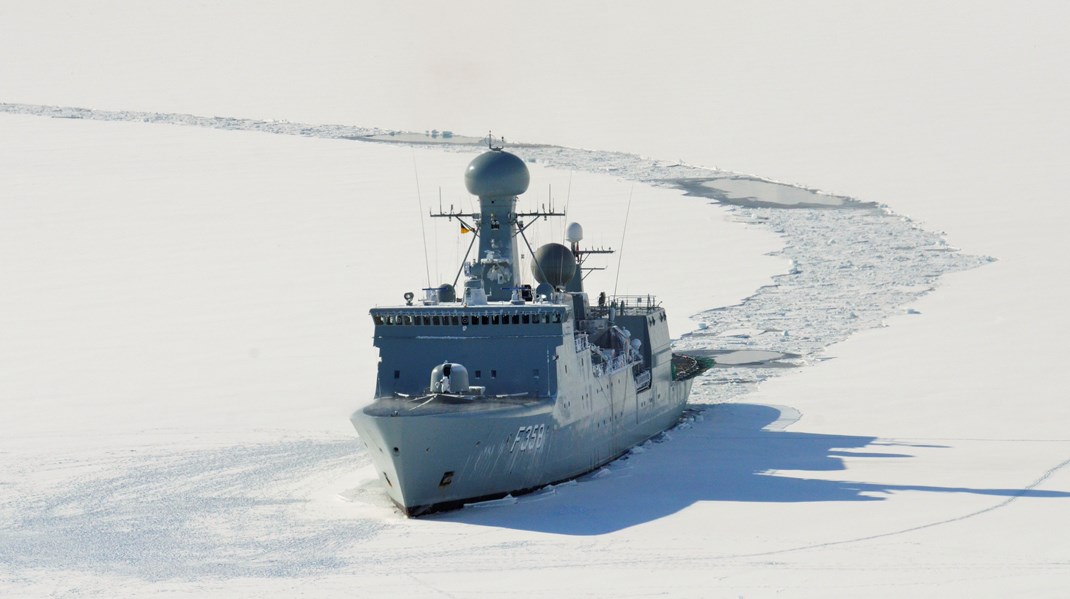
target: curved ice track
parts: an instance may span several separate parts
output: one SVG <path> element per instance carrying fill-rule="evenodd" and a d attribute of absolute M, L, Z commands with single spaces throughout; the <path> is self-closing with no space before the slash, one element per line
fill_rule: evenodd
<path fill-rule="evenodd" d="M 560 168 L 606 173 L 650 185 L 679 188 L 724 204 L 729 194 L 717 189 L 718 182 L 757 182 L 774 191 L 808 192 L 816 199 L 836 201 L 778 207 L 777 200 L 756 195 L 728 205 L 738 220 L 773 230 L 783 238 L 784 248 L 776 254 L 790 260 L 793 267 L 738 305 L 713 308 L 698 315 L 706 327 L 678 341 L 677 348 L 688 350 L 764 349 L 798 355 L 791 361 L 795 366 L 819 361 L 821 350 L 859 331 L 883 325 L 884 319 L 901 311 L 902 307 L 932 290 L 942 275 L 983 265 L 993 258 L 969 255 L 949 246 L 940 234 L 927 231 L 883 206 L 713 169 L 645 158 L 631 154 L 520 143 L 509 148 L 525 159 Z M 140 122 L 335 139 L 366 140 L 391 139 L 382 128 L 333 124 L 310 124 L 187 114 L 113 111 L 0 102 L 0 112 L 56 118 Z M 783 368 L 717 367 L 702 379 L 693 398 L 709 404 L 725 401 L 749 390 L 754 384 L 785 370 Z M 445 150 L 472 150 L 472 143 L 439 143 L 432 144 Z"/>
<path fill-rule="evenodd" d="M 154 579 L 180 577 L 274 576 L 315 573 L 344 567 L 338 556 L 353 539 L 375 536 L 383 523 L 300 522 L 282 518 L 287 530 L 266 541 L 257 538 L 267 522 L 284 515 L 282 505 L 307 495 L 307 488 L 290 489 L 313 476 L 346 471 L 358 450 L 353 440 L 326 441 L 240 447 L 219 452 L 187 452 L 144 460 L 131 459 L 119 478 L 81 477 L 62 493 L 31 496 L 0 504 L 2 510 L 16 515 L 5 543 L 0 543 L 0 558 L 27 565 L 93 567 Z M 790 261 L 791 269 L 737 305 L 713 308 L 696 316 L 705 327 L 678 340 L 677 348 L 693 351 L 769 350 L 786 356 L 773 365 L 721 365 L 707 372 L 697 383 L 692 403 L 717 404 L 737 398 L 765 379 L 789 370 L 782 366 L 804 366 L 821 360 L 823 349 L 862 330 L 882 326 L 886 318 L 903 312 L 906 305 L 932 290 L 942 275 L 979 266 L 992 259 L 965 254 L 949 246 L 944 239 L 883 207 L 706 168 L 647 159 L 633 155 L 541 145 L 514 144 L 511 149 L 525 159 L 562 168 L 605 173 L 651 185 L 677 188 L 725 204 L 737 220 L 775 231 L 785 244 L 777 253 Z M 46 117 L 155 123 L 362 141 L 382 130 L 340 125 L 318 125 L 233 118 L 0 103 L 0 112 Z M 722 183 L 741 181 L 808 193 L 824 202 L 782 207 L 760 194 L 734 201 Z M 224 547 L 201 544 L 195 533 L 206 522 L 215 520 L 233 527 L 233 542 Z M 923 529 L 944 522 L 937 522 L 866 537 L 833 542 L 847 543 Z M 423 558 L 449 555 L 451 548 L 432 545 L 421 548 Z M 985 509 L 949 521 L 974 516 L 1013 502 L 1016 495 Z M 445 150 L 471 150 L 472 146 L 439 144 Z M 758 554 L 767 555 L 811 548 L 795 547 Z M 170 560 L 159 558 L 162 547 L 170 547 Z"/>

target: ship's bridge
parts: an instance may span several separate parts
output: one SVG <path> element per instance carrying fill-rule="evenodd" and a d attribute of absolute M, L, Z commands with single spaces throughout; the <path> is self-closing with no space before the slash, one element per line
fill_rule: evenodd
<path fill-rule="evenodd" d="M 383 307 L 371 309 L 374 324 L 374 344 L 381 350 L 376 396 L 419 395 L 426 391 L 429 374 L 433 368 L 444 363 L 460 364 L 466 368 L 472 385 L 484 388 L 487 395 L 519 395 L 543 398 L 553 397 L 557 387 L 556 358 L 565 343 L 574 343 L 574 324 L 570 305 L 562 303 L 534 303 L 490 302 L 468 307 L 460 303 Z"/>
<path fill-rule="evenodd" d="M 371 315 L 376 326 L 398 326 L 431 327 L 534 325 L 560 324 L 569 318 L 567 308 L 561 305 L 549 305 L 527 304 L 520 306 L 508 303 L 490 304 L 475 306 L 449 305 L 389 307 L 371 309 Z"/>

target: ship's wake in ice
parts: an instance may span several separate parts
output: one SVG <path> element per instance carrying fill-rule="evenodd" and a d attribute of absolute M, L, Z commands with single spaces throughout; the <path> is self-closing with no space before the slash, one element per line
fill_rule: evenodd
<path fill-rule="evenodd" d="M 789 408 L 732 404 L 763 380 L 824 360 L 827 347 L 897 315 L 916 313 L 909 304 L 933 289 L 943 275 L 983 265 L 991 258 L 968 255 L 948 245 L 942 237 L 881 206 L 771 181 L 627 154 L 518 143 L 509 149 L 527 161 L 567 169 L 604 173 L 650 185 L 678 189 L 699 200 L 724 204 L 736 220 L 776 232 L 784 242 L 777 254 L 790 262 L 791 268 L 735 306 L 715 306 L 694 316 L 699 328 L 676 341 L 676 349 L 711 356 L 717 365 L 697 379 L 690 402 L 701 405 L 674 431 L 575 484 L 546 489 L 498 509 L 487 505 L 435 518 L 440 522 L 456 521 L 570 535 L 597 535 L 641 524 L 703 501 L 764 502 L 877 501 L 896 491 L 993 495 L 1000 506 L 1022 496 L 1051 497 L 1036 489 L 971 489 L 927 484 L 865 484 L 775 475 L 780 469 L 816 473 L 842 468 L 842 456 L 851 454 L 883 459 L 908 459 L 916 451 L 940 451 L 864 435 L 818 435 L 784 431 L 800 416 Z M 355 542 L 403 525 L 400 520 L 329 516 L 301 509 L 328 476 L 342 477 L 367 459 L 356 441 L 331 438 L 297 443 L 248 444 L 204 450 L 162 451 L 97 463 L 58 486 L 5 487 L 0 509 L 5 531 L 0 538 L 0 563 L 32 568 L 102 571 L 148 579 L 302 575 L 344 568 Z M 384 132 L 374 128 L 0 103 L 0 112 L 47 117 L 156 123 L 337 139 L 366 140 Z M 419 560 L 441 572 L 474 566 L 451 546 L 412 541 L 403 536 L 391 547 L 359 558 L 362 570 L 390 572 L 397 560 Z M 529 545 L 482 546 L 486 569 L 524 563 Z M 363 485 L 347 490 L 340 482 L 330 496 L 346 505 L 364 503 L 374 487 Z M 703 262 L 719 256 L 686 256 L 687 276 L 703 277 Z M 617 552 L 611 559 L 650 563 L 642 547 Z M 444 151 L 472 151 L 472 145 L 437 142 Z M 79 471 L 78 457 L 63 467 Z M 611 505 L 599 505 L 608 495 L 619 499 Z M 696 465 L 694 456 L 714 456 Z"/>

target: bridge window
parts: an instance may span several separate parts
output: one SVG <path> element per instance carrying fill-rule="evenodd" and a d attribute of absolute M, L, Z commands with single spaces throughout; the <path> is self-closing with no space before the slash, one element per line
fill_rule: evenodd
<path fill-rule="evenodd" d="M 497 314 L 495 314 L 491 316 L 491 323 L 496 325 L 501 323 L 500 322 L 500 316 Z"/>
<path fill-rule="evenodd" d="M 523 314 L 522 317 L 522 323 L 525 324 L 530 324 L 530 316 L 527 314 Z"/>
<path fill-rule="evenodd" d="M 485 315 L 484 314 L 481 318 L 481 324 L 486 325 L 490 324 L 490 320 L 489 316 Z"/>
<path fill-rule="evenodd" d="M 380 315 L 377 315 L 373 316 L 374 323 L 377 325 L 382 325 L 383 323 L 383 319 Z"/>
<path fill-rule="evenodd" d="M 512 324 L 519 324 L 519 315 L 515 314 L 511 316 Z"/>
<path fill-rule="evenodd" d="M 459 326 L 460 324 L 460 320 L 458 316 L 454 315 L 453 314 L 450 318 L 451 324 L 454 326 Z"/>
<path fill-rule="evenodd" d="M 441 320 L 439 315 L 435 315 L 433 316 L 432 317 L 432 324 L 437 326 L 441 324 Z"/>

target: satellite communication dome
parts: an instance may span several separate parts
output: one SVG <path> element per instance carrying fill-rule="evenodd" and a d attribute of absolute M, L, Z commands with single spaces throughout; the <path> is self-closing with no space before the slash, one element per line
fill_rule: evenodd
<path fill-rule="evenodd" d="M 583 239 L 583 231 L 582 227 L 579 223 L 573 222 L 568 224 L 566 230 L 565 239 L 571 243 L 577 243 Z"/>
<path fill-rule="evenodd" d="M 530 180 L 530 174 L 523 160 L 513 154 L 499 150 L 492 150 L 482 154 L 471 161 L 465 173 L 465 183 L 468 190 L 471 194 L 481 197 L 518 196 L 527 190 Z"/>
<path fill-rule="evenodd" d="M 536 251 L 531 266 L 532 273 L 539 283 L 547 283 L 556 288 L 564 287 L 574 276 L 577 269 L 576 258 L 566 246 L 551 242 L 540 247 Z"/>

